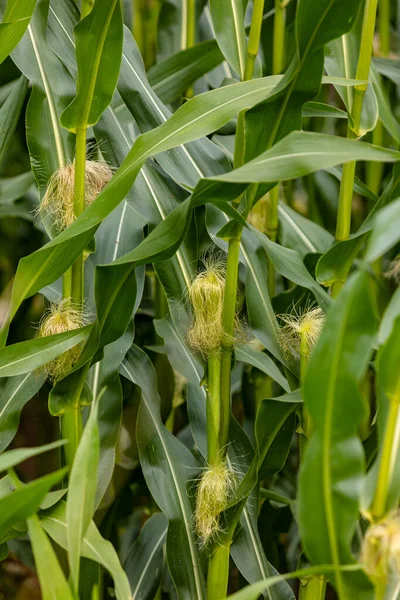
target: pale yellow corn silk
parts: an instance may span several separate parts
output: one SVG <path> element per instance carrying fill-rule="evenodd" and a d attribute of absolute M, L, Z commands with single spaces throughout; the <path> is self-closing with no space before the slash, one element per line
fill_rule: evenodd
<path fill-rule="evenodd" d="M 394 280 L 396 284 L 400 284 L 400 255 L 397 255 L 395 259 L 391 262 L 388 269 L 384 272 L 384 276 L 387 278 L 392 279 Z"/>
<path fill-rule="evenodd" d="M 57 232 L 63 231 L 75 220 L 74 208 L 75 163 L 69 163 L 55 172 L 50 179 L 48 185 L 46 192 L 40 204 L 38 213 L 42 216 L 47 215 L 53 220 L 54 228 Z M 86 160 L 86 166 L 85 189 L 85 206 L 90 205 L 107 184 L 112 176 L 112 169 L 103 161 Z"/>
<path fill-rule="evenodd" d="M 290 314 L 285 314 L 279 315 L 279 319 L 284 323 L 280 330 L 280 340 L 281 346 L 286 355 L 294 354 L 298 356 L 300 349 L 301 340 L 304 340 L 310 352 L 315 345 L 321 333 L 325 318 L 324 312 L 318 307 L 311 307 L 299 312 L 294 311 Z"/>
<path fill-rule="evenodd" d="M 399 513 L 394 513 L 381 522 L 370 526 L 365 535 L 363 542 L 361 556 L 361 561 L 365 570 L 370 577 L 374 581 L 384 580 L 388 577 L 389 573 L 393 573 L 400 577 L 400 517 Z"/>
<path fill-rule="evenodd" d="M 68 298 L 51 304 L 49 308 L 43 316 L 39 324 L 37 335 L 40 338 L 69 331 L 80 328 L 89 322 L 88 316 L 80 306 L 72 303 L 70 299 Z M 62 354 L 52 361 L 46 364 L 43 368 L 48 377 L 52 382 L 56 382 L 66 376 L 77 361 L 80 355 L 82 348 L 82 342 Z"/>
<path fill-rule="evenodd" d="M 224 267 L 218 263 L 205 262 L 205 269 L 198 274 L 191 284 L 189 291 L 189 296 L 193 310 L 193 321 L 188 332 L 188 339 L 189 343 L 194 350 L 200 352 L 206 357 L 213 354 L 219 349 L 221 341 L 223 337 L 222 316 L 225 281 L 225 272 Z"/>
<path fill-rule="evenodd" d="M 202 475 L 197 488 L 195 518 L 196 530 L 202 543 L 205 544 L 212 539 L 217 537 L 221 530 L 220 519 L 220 515 L 226 507 L 228 500 L 234 489 L 235 485 L 235 476 L 234 471 L 230 468 L 226 462 L 222 461 L 214 466 L 208 466 Z"/>

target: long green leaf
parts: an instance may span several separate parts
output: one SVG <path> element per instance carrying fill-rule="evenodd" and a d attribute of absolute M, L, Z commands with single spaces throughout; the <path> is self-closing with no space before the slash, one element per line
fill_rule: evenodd
<path fill-rule="evenodd" d="M 278 211 L 280 222 L 280 229 L 279 238 L 282 245 L 296 251 L 303 257 L 307 254 L 312 253 L 317 253 L 326 251 L 332 244 L 334 238 L 327 230 L 311 220 L 304 217 L 290 207 L 285 203 L 281 202 L 278 207 Z"/>
<path fill-rule="evenodd" d="M 43 196 L 46 189 L 49 178 L 59 168 L 65 165 L 73 156 L 73 136 L 60 126 L 59 118 L 69 102 L 74 89 L 73 80 L 63 65 L 50 48 L 47 41 L 46 29 L 49 7 L 49 0 L 37 0 L 37 4 L 27 32 L 12 54 L 12 58 L 18 67 L 29 80 L 33 87 L 27 109 L 27 140 L 31 161 L 32 169 L 40 191 Z"/>
<path fill-rule="evenodd" d="M 130 31 L 125 27 L 123 51 L 120 75 L 118 83 L 118 90 L 142 133 L 150 130 L 164 123 L 170 117 L 171 112 L 161 101 L 148 82 L 146 72 L 140 52 Z M 202 176 L 217 174 L 226 171 L 230 166 L 223 152 L 213 143 L 207 138 L 171 149 L 168 153 L 160 154 L 158 161 L 164 170 L 176 181 L 186 187 L 193 187 Z M 54 0 L 50 9 L 49 24 L 54 40 L 53 48 L 57 55 L 69 66 L 74 67 L 75 63 L 74 58 L 75 50 L 72 30 L 79 19 L 79 13 L 73 0 Z M 63 40 L 62 48 L 60 48 L 59 40 Z"/>
<path fill-rule="evenodd" d="M 269 240 L 267 236 L 253 228 L 252 230 L 264 248 L 275 268 L 280 274 L 297 284 L 310 290 L 314 295 L 318 302 L 325 311 L 330 304 L 330 299 L 328 295 L 314 279 L 306 268 L 298 253 Z"/>
<path fill-rule="evenodd" d="M 229 596 L 228 600 L 257 600 L 263 592 L 272 590 L 283 578 L 286 580 L 301 578 L 306 579 L 315 575 L 328 575 L 334 572 L 336 568 L 331 565 L 321 565 L 321 566 L 302 569 L 282 576 L 276 576 L 270 577 L 246 587 L 238 592 Z M 356 573 L 362 569 L 359 565 L 349 565 L 341 568 L 343 573 L 350 572 Z"/>
<path fill-rule="evenodd" d="M 26 519 L 36 512 L 50 488 L 54 485 L 62 480 L 67 471 L 65 468 L 35 480 L 28 484 L 5 495 L 0 498 L 0 539 L 14 525 Z"/>
<path fill-rule="evenodd" d="M 400 330 L 400 319 L 397 317 L 393 324 L 391 333 L 379 350 L 376 361 L 376 386 L 378 398 L 378 453 L 375 461 L 368 473 L 365 489 L 364 507 L 368 511 L 377 485 L 378 474 L 381 467 L 381 459 L 387 432 L 390 427 L 389 419 L 393 419 L 394 432 L 390 450 L 390 463 L 388 475 L 388 486 L 385 501 L 385 508 L 388 514 L 392 511 L 396 510 L 400 496 L 400 417 L 397 403 L 396 414 L 390 413 L 390 409 L 397 401 L 399 386 L 399 376 L 398 367 L 400 356 L 399 334 Z"/>
<path fill-rule="evenodd" d="M 37 393 L 42 386 L 45 380 L 45 375 L 32 372 L 20 376 L 9 378 L 1 392 L 0 399 L 0 453 L 9 445 L 17 431 L 21 412 L 26 403 Z"/>
<path fill-rule="evenodd" d="M 325 68 L 329 76 L 337 77 L 352 78 L 356 75 L 361 34 L 361 29 L 363 17 L 363 11 L 359 11 L 357 22 L 350 32 L 331 42 L 327 46 L 325 62 Z M 369 84 L 366 91 L 364 98 L 361 118 L 360 131 L 362 135 L 375 128 L 378 118 L 378 104 L 373 85 Z M 353 99 L 353 90 L 351 87 L 345 88 L 337 86 L 336 88 L 345 106 L 351 121 L 351 114 Z"/>
<path fill-rule="evenodd" d="M 97 420 L 97 402 L 95 402 L 85 427 L 75 455 L 70 475 L 66 509 L 67 527 L 68 558 L 72 583 L 77 594 L 79 587 L 80 561 L 82 540 L 93 516 L 95 508 L 95 499 L 97 484 L 97 472 L 100 448 L 99 432 Z"/>
<path fill-rule="evenodd" d="M 96 562 L 104 567 L 112 575 L 115 585 L 115 593 L 117 600 L 131 600 L 129 583 L 126 575 L 122 568 L 115 550 L 110 541 L 104 539 L 101 535 L 94 522 L 91 522 L 82 541 L 81 551 L 82 556 Z M 53 540 L 67 551 L 67 538 L 66 503 L 62 501 L 53 508 L 40 514 L 40 521 L 43 528 Z"/>
<path fill-rule="evenodd" d="M 293 132 L 284 139 L 274 146 L 243 166 L 228 173 L 219 176 L 214 179 L 226 182 L 247 183 L 256 183 L 280 181 L 303 176 L 315 171 L 353 160 L 392 162 L 400 160 L 400 152 L 365 143 L 361 144 L 354 140 L 319 133 L 299 132 Z"/>
<path fill-rule="evenodd" d="M 303 104 L 317 95 L 321 84 L 324 66 L 324 45 L 350 30 L 354 24 L 361 4 L 361 0 L 354 0 L 350 3 L 345 0 L 321 0 L 317 3 L 312 0 L 303 0 L 297 4 L 296 16 L 294 25 L 296 50 L 284 77 L 273 94 L 267 101 L 252 109 L 246 115 L 247 128 L 246 141 L 246 154 L 248 158 L 253 158 L 294 130 L 301 129 Z"/>
<path fill-rule="evenodd" d="M 74 330 L 61 333 L 50 336 L 17 343 L 7 347 L 0 349 L 0 377 L 7 377 L 24 374 L 43 366 L 78 344 L 86 340 L 92 327 L 91 324 L 87 326 Z"/>
<path fill-rule="evenodd" d="M 170 319 L 166 318 L 155 322 L 157 332 L 165 341 L 172 366 L 188 380 L 188 409 L 191 428 L 196 445 L 203 456 L 207 456 L 206 425 L 206 393 L 204 388 L 201 384 L 202 376 L 202 370 L 199 363 L 190 351 L 184 339 Z M 252 496 L 243 508 L 240 518 L 241 529 L 233 543 L 231 551 L 238 568 L 249 581 L 255 581 L 260 577 L 266 578 L 270 575 L 276 573 L 275 569 L 268 561 L 262 548 L 257 527 L 257 521 L 253 512 L 254 499 Z M 254 450 L 249 451 L 249 441 L 238 424 L 232 437 L 230 447 L 230 456 L 235 465 L 240 465 L 246 471 L 251 460 L 250 455 Z M 275 600 L 293 600 L 293 595 L 287 585 L 283 584 L 270 596 Z M 246 560 L 241 559 L 244 553 Z M 242 457 L 246 457 L 245 464 Z M 247 444 L 245 448 L 242 443 Z"/>
<path fill-rule="evenodd" d="M 183 50 L 156 63 L 148 72 L 149 82 L 160 99 L 164 102 L 171 102 L 175 100 L 192 84 L 200 77 L 210 71 L 223 61 L 223 55 L 219 49 L 215 39 L 213 39 L 201 42 L 190 48 Z"/>
<path fill-rule="evenodd" d="M 79 129 L 85 129 L 89 126 L 97 123 L 102 113 L 110 103 L 117 83 L 122 52 L 122 21 L 121 6 L 119 0 L 111 0 L 107 2 L 96 2 L 89 15 L 77 24 L 74 31 L 76 43 L 76 51 L 78 72 L 76 96 L 65 110 L 61 116 L 61 124 L 70 131 L 75 132 Z"/>
<path fill-rule="evenodd" d="M 61 440 L 44 445 L 32 448 L 20 448 L 11 450 L 4 453 L 0 456 L 0 472 L 7 470 L 32 457 L 59 447 L 65 444 L 67 440 Z"/>
<path fill-rule="evenodd" d="M 358 427 L 366 416 L 366 404 L 359 390 L 359 383 L 365 372 L 372 352 L 376 331 L 375 315 L 367 273 L 359 272 L 348 282 L 334 307 L 330 310 L 321 336 L 311 356 L 304 383 L 304 399 L 313 423 L 313 431 L 309 440 L 300 475 L 299 521 L 305 550 L 310 559 L 316 563 L 331 562 L 338 567 L 353 560 L 350 544 L 357 522 L 365 467 L 362 445 L 358 435 Z M 366 579 L 358 576 L 345 577 L 338 568 L 335 578 L 335 586 L 340 597 L 353 591 L 360 598 L 368 597 L 370 589 Z"/>
<path fill-rule="evenodd" d="M 25 77 L 21 76 L 13 88 L 11 93 L 0 109 L 0 126 L 2 134 L 0 145 L 0 162 L 4 159 L 10 143 L 14 135 L 15 130 L 23 105 L 27 91 L 28 83 Z M 1 36 L 1 28 L 0 30 L 0 38 Z"/>
<path fill-rule="evenodd" d="M 163 555 L 163 548 L 166 538 L 168 526 L 168 521 L 163 513 L 156 513 L 151 516 L 142 529 L 139 537 L 129 550 L 124 561 L 124 568 L 128 575 L 132 594 L 132 600 L 137 600 L 141 599 L 146 600 L 152 598 L 158 589 L 162 575 L 164 558 Z"/>
<path fill-rule="evenodd" d="M 12 303 L 9 316 L 13 316 L 22 299 L 32 294 L 52 282 L 70 266 L 87 244 L 99 224 L 122 200 L 128 192 L 145 160 L 150 156 L 212 132 L 243 108 L 258 102 L 269 94 L 276 82 L 273 77 L 228 86 L 199 96 L 184 105 L 165 123 L 158 128 L 139 137 L 124 162 L 107 187 L 86 210 L 84 214 L 65 231 L 35 253 L 21 261 L 13 288 Z"/>
<path fill-rule="evenodd" d="M 0 64 L 4 61 L 18 43 L 24 34 L 34 11 L 36 0 L 8 0 L 6 9 L 4 13 L 2 22 L 0 24 Z M 5 4 L 3 0 L 2 7 L 3 9 Z"/>
<path fill-rule="evenodd" d="M 374 224 L 366 256 L 366 259 L 371 263 L 386 253 L 390 249 L 397 244 L 400 238 L 399 228 L 400 220 L 400 199 L 398 199 L 379 211 L 374 218 Z"/>
<path fill-rule="evenodd" d="M 290 390 L 289 385 L 287 381 L 271 358 L 265 353 L 253 348 L 249 345 L 240 345 L 235 348 L 235 353 L 237 360 L 242 361 L 255 367 L 269 376 L 275 381 L 287 392 Z"/>
<path fill-rule="evenodd" d="M 245 33 L 243 5 L 242 0 L 210 0 L 210 7 L 213 26 L 218 44 L 224 56 L 231 66 L 242 79 L 244 79 L 246 64 L 246 37 Z"/>
<path fill-rule="evenodd" d="M 170 571 L 181 597 L 190 600 L 195 597 L 200 600 L 206 597 L 204 577 L 201 564 L 199 550 L 196 543 L 192 526 L 192 518 L 193 510 L 191 498 L 187 492 L 187 486 L 194 476 L 199 467 L 191 453 L 166 429 L 161 420 L 155 372 L 151 363 L 143 351 L 133 345 L 122 365 L 121 373 L 140 386 L 142 391 L 142 399 L 138 415 L 137 438 L 142 468 L 148 485 L 155 500 L 169 520 L 169 526 L 167 540 L 167 549 Z"/>
<path fill-rule="evenodd" d="M 30 537 L 41 589 L 41 595 L 43 600 L 54 600 L 57 598 L 68 600 L 74 600 L 74 597 L 67 582 L 54 550 L 36 514 L 28 520 L 28 529 Z"/>

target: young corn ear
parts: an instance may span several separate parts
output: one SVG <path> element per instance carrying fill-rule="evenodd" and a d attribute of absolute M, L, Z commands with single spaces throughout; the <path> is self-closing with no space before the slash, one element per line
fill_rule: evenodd
<path fill-rule="evenodd" d="M 40 338 L 77 329 L 87 324 L 88 319 L 81 307 L 73 304 L 69 298 L 51 304 L 39 323 L 37 335 Z M 77 345 L 65 352 L 43 367 L 49 379 L 54 383 L 66 376 L 77 361 L 80 355 L 82 348 L 82 343 Z"/>
<path fill-rule="evenodd" d="M 220 519 L 220 515 L 227 506 L 227 502 L 235 486 L 235 477 L 233 471 L 226 462 L 221 460 L 218 464 L 208 467 L 204 472 L 201 477 L 197 490 L 195 518 L 196 529 L 202 543 L 205 544 L 212 539 L 218 536 L 221 531 Z"/>
<path fill-rule="evenodd" d="M 219 263 L 207 263 L 204 270 L 199 273 L 194 280 L 189 290 L 189 297 L 192 305 L 194 316 L 192 324 L 188 332 L 188 339 L 189 343 L 194 350 L 200 352 L 205 358 L 216 353 L 219 349 L 224 334 L 222 326 L 222 315 L 224 294 L 225 278 L 224 268 Z"/>
<path fill-rule="evenodd" d="M 280 342 L 283 350 L 286 355 L 294 355 L 298 357 L 301 351 L 301 347 L 305 346 L 310 353 L 317 341 L 321 333 L 323 327 L 325 316 L 323 311 L 318 307 L 313 307 L 300 312 L 295 312 L 288 314 L 279 315 L 280 320 L 285 324 L 280 330 Z"/>
<path fill-rule="evenodd" d="M 400 517 L 398 513 L 390 516 L 382 522 L 372 525 L 366 532 L 363 542 L 361 557 L 361 561 L 365 570 L 374 583 L 387 580 L 389 573 L 395 573 L 400 579 Z"/>
<path fill-rule="evenodd" d="M 57 233 L 62 231 L 68 227 L 75 219 L 74 209 L 75 163 L 69 163 L 55 172 L 50 179 L 48 185 L 46 192 L 40 204 L 38 213 L 43 217 L 46 215 L 52 220 L 54 229 Z M 85 191 L 85 205 L 89 206 L 107 184 L 112 176 L 112 170 L 105 162 L 100 161 L 86 160 Z"/>

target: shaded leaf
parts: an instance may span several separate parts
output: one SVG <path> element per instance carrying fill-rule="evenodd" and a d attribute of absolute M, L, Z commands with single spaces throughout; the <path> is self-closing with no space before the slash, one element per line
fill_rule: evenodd
<path fill-rule="evenodd" d="M 1 392 L 0 401 L 0 453 L 9 445 L 17 431 L 21 412 L 26 403 L 36 394 L 42 386 L 45 380 L 45 375 L 32 372 L 26 374 L 10 378 L 7 381 Z"/>
<path fill-rule="evenodd" d="M 142 529 L 139 537 L 129 550 L 124 562 L 124 568 L 128 575 L 130 585 L 132 594 L 132 600 L 151 600 L 158 589 L 162 575 L 164 563 L 163 552 L 163 546 L 165 543 L 168 526 L 168 521 L 163 513 L 156 513 L 151 516 Z"/>

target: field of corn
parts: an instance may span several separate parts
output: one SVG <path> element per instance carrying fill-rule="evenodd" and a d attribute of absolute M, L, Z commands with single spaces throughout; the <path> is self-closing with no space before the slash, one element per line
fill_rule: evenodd
<path fill-rule="evenodd" d="M 400 2 L 391 0 L 0 0 L 0 600 L 400 600 Z"/>

